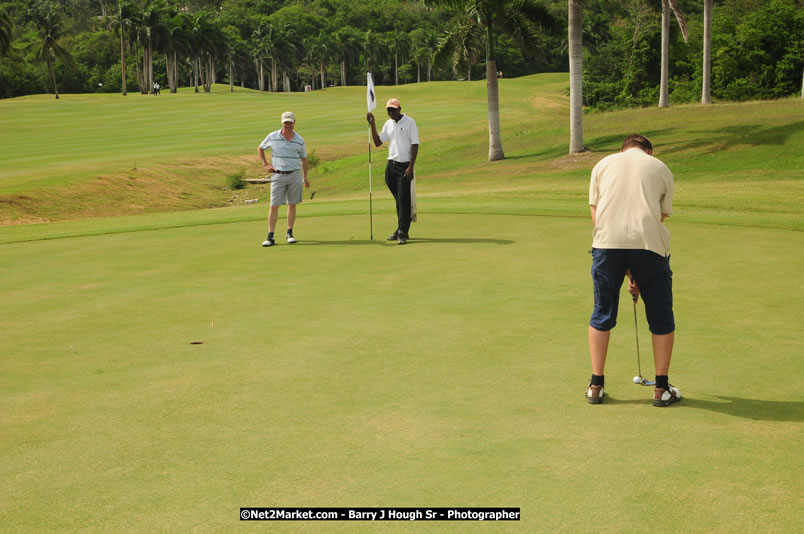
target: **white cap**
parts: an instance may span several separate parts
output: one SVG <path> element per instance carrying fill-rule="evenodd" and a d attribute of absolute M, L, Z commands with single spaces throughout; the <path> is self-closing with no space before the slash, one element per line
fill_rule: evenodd
<path fill-rule="evenodd" d="M 294 113 L 290 111 L 289 111 L 282 113 L 281 119 L 281 123 L 290 122 L 296 123 L 296 119 Z"/>

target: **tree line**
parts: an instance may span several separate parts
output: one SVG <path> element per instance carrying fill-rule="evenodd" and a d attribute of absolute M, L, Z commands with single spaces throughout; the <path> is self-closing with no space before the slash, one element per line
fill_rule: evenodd
<path fill-rule="evenodd" d="M 485 78 L 490 44 L 498 72 L 512 77 L 539 72 L 568 70 L 570 57 L 567 30 L 573 4 L 582 11 L 583 105 L 601 109 L 655 104 L 661 97 L 678 102 L 696 101 L 705 82 L 714 98 L 733 100 L 791 95 L 801 88 L 804 48 L 804 13 L 800 0 L 568 0 L 527 1 L 526 19 L 539 21 L 538 31 L 483 25 L 482 8 L 497 5 L 501 12 L 515 12 L 515 1 L 289 0 L 20 0 L 0 2 L 0 98 L 47 92 L 151 92 L 155 81 L 173 93 L 181 85 L 207 91 L 218 81 L 265 91 L 294 91 L 338 85 L 364 84 L 365 72 L 371 70 L 378 84 L 399 84 L 433 80 Z M 705 7 L 711 8 L 711 79 L 704 80 Z M 662 5 L 667 3 L 678 23 L 663 31 Z M 667 40 L 666 58 L 662 60 L 663 34 Z"/>
<path fill-rule="evenodd" d="M 444 39 L 442 28 L 450 27 L 459 10 L 397 0 L 230 0 L 194 1 L 155 0 L 35 0 L 0 2 L 0 44 L 7 42 L 0 65 L 0 98 L 47 92 L 151 92 L 155 82 L 174 93 L 180 85 L 208 91 L 218 80 L 263 91 L 300 91 L 307 85 L 314 89 L 335 85 L 365 84 L 365 71 L 372 71 L 377 84 L 411 83 L 436 79 L 477 78 L 484 76 L 484 36 L 465 43 L 473 52 L 465 58 L 456 50 L 437 59 L 433 56 Z M 511 76 L 561 68 L 561 55 L 520 49 L 505 37 L 499 46 Z"/>

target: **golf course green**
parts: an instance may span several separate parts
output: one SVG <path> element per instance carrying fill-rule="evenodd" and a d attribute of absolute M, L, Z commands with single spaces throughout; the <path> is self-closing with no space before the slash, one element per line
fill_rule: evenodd
<path fill-rule="evenodd" d="M 216 85 L 211 94 L 71 95 L 0 100 L 0 301 L 0 532 L 578 532 L 598 527 L 607 532 L 796 532 L 804 529 L 801 445 L 804 438 L 804 400 L 800 380 L 804 348 L 804 103 L 800 99 L 585 114 L 586 153 L 569 157 L 567 73 L 500 80 L 504 161 L 488 163 L 485 82 L 441 82 L 377 88 L 378 101 L 395 96 L 417 121 L 422 142 L 417 167 L 419 218 L 405 247 L 384 240 L 397 223 L 383 177 L 385 150 L 372 150 L 373 220 L 369 216 L 365 87 L 336 88 L 305 94 L 264 94 Z M 588 184 L 591 167 L 634 131 L 647 135 L 675 175 L 674 215 L 669 218 L 677 332 L 670 379 L 684 393 L 682 402 L 664 410 L 652 407 L 652 389 L 631 383 L 637 369 L 633 310 L 624 290 L 606 369 L 606 403 L 591 407 L 582 396 L 590 374 L 586 333 L 592 302 Z M 297 113 L 297 130 L 322 161 L 309 175 L 317 197 L 300 205 L 295 244 L 260 248 L 266 232 L 267 189 L 248 186 L 245 198 L 259 198 L 258 204 L 231 203 L 225 177 L 240 170 L 257 177 L 256 147 L 287 109 Z M 252 507 L 520 507 L 519 522 L 240 522 L 239 508 Z M 650 338 L 641 302 L 637 314 L 642 373 L 653 378 Z"/>

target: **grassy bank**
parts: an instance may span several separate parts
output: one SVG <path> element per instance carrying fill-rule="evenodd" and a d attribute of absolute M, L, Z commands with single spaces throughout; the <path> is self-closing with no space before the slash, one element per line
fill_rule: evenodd
<path fill-rule="evenodd" d="M 0 171 L 0 220 L 9 224 L 230 206 L 231 193 L 223 190 L 226 176 L 244 167 L 250 177 L 261 174 L 254 150 L 267 132 L 277 127 L 281 111 L 294 108 L 298 117 L 297 128 L 323 163 L 310 174 L 321 199 L 339 200 L 363 199 L 368 191 L 367 135 L 362 87 L 334 88 L 307 94 L 262 94 L 245 90 L 229 93 L 219 86 L 210 94 L 195 94 L 186 89 L 175 95 L 68 95 L 60 102 L 38 97 L 0 101 L 0 140 L 10 155 Z M 699 221 L 759 225 L 771 227 L 803 229 L 799 201 L 804 195 L 804 121 L 798 120 L 803 104 L 799 99 L 708 106 L 692 105 L 585 115 L 585 141 L 591 152 L 568 157 L 566 74 L 551 74 L 501 81 L 502 131 L 507 160 L 488 165 L 484 82 L 443 82 L 377 89 L 380 99 L 396 94 L 419 125 L 423 145 L 417 169 L 422 197 L 442 198 L 479 193 L 576 206 L 586 193 L 589 168 L 602 156 L 617 149 L 624 135 L 637 130 L 651 137 L 657 153 L 676 173 L 678 212 Z M 375 191 L 382 191 L 383 150 L 373 150 Z M 253 196 L 266 198 L 265 191 Z"/>

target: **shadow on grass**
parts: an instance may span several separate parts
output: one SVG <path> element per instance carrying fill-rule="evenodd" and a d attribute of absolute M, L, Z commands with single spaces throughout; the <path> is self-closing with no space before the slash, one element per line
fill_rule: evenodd
<path fill-rule="evenodd" d="M 622 144 L 626 137 L 632 133 L 639 133 L 653 142 L 655 150 L 662 143 L 656 144 L 656 138 L 672 131 L 672 129 L 662 129 L 660 130 L 653 130 L 636 132 L 626 131 L 617 134 L 597 137 L 585 141 L 585 148 L 590 152 L 608 152 L 613 153 L 619 151 Z"/>
<path fill-rule="evenodd" d="M 757 124 L 735 126 L 700 132 L 704 137 L 683 143 L 662 151 L 664 153 L 673 153 L 698 148 L 704 148 L 717 151 L 725 150 L 733 146 L 747 145 L 751 146 L 772 145 L 784 145 L 790 137 L 804 130 L 804 120 L 776 127 L 764 128 Z"/>
<path fill-rule="evenodd" d="M 719 400 L 713 401 L 696 398 L 688 398 L 681 400 L 685 405 L 692 408 L 701 409 L 754 420 L 800 422 L 804 422 L 804 402 L 788 401 L 773 401 L 713 395 L 711 397 Z"/>
<path fill-rule="evenodd" d="M 719 400 L 707 400 L 699 398 L 692 398 L 685 396 L 680 403 L 668 408 L 670 409 L 691 408 L 705 410 L 748 419 L 767 421 L 804 422 L 804 402 L 790 401 L 775 401 L 711 395 L 692 392 L 692 394 L 708 396 Z M 651 405 L 651 399 L 629 400 L 618 400 L 608 395 L 605 403 L 614 405 L 619 404 L 640 404 Z"/>
<path fill-rule="evenodd" d="M 460 244 L 489 244 L 506 245 L 515 243 L 515 241 L 498 239 L 470 238 L 409 238 L 408 245 L 431 243 Z M 388 241 L 384 238 L 380 238 L 373 240 L 345 240 L 325 241 L 309 240 L 299 241 L 296 246 L 320 245 L 397 245 L 394 242 Z"/>

